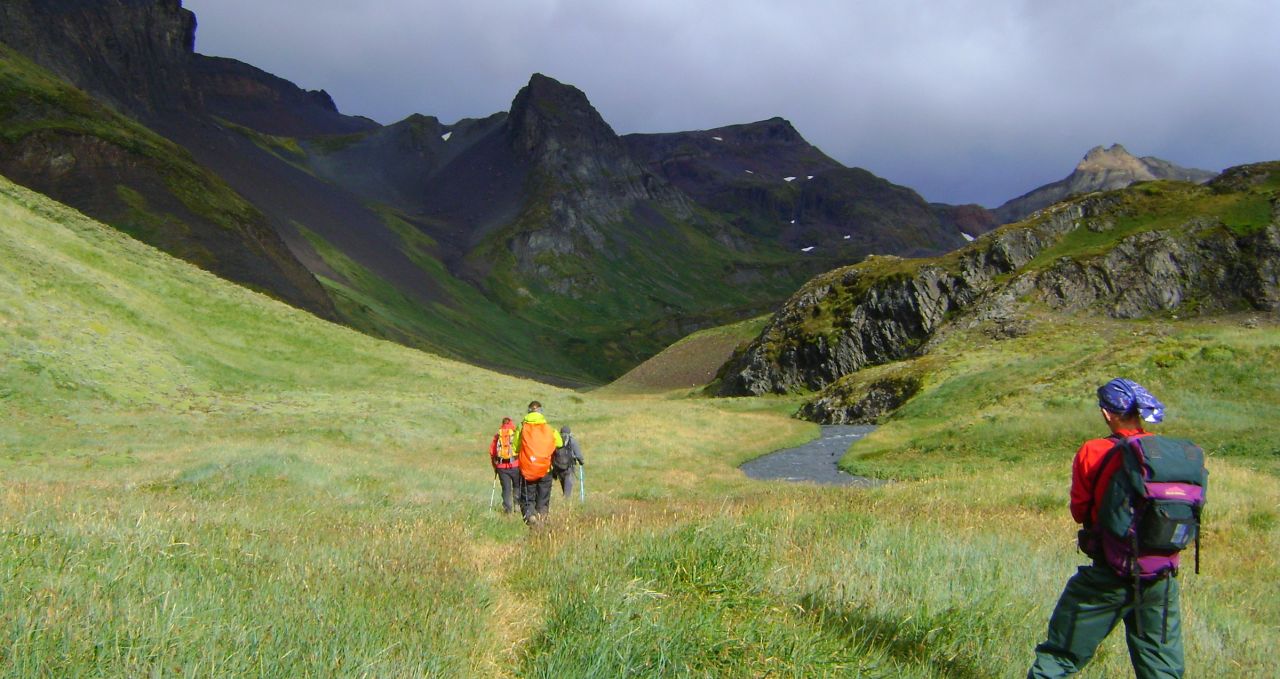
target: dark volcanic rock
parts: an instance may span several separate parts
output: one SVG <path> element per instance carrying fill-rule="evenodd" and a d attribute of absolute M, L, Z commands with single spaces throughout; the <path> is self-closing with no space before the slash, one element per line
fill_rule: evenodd
<path fill-rule="evenodd" d="M 194 14 L 182 8 L 180 0 L 6 0 L 0 4 L 0 40 L 42 66 L 101 99 L 146 120 L 166 111 L 191 109 L 199 100 L 190 83 L 188 68 L 193 48 L 196 23 Z"/>
<path fill-rule="evenodd" d="M 194 87 L 199 93 L 207 112 L 234 123 L 268 134 L 292 137 L 347 134 L 375 129 L 380 126 L 370 119 L 341 115 L 328 92 L 304 90 L 290 82 L 237 60 L 193 54 L 190 69 Z"/>
<path fill-rule="evenodd" d="M 535 73 L 513 101 L 507 125 L 510 142 L 516 153 L 525 158 L 548 180 L 558 187 L 576 189 L 561 193 L 563 200 L 553 208 L 558 217 L 571 223 L 585 220 L 599 223 L 618 220 L 636 200 L 655 201 L 681 218 L 689 217 L 690 209 L 684 196 L 667 182 L 647 171 L 633 160 L 626 146 L 578 89 Z"/>
<path fill-rule="evenodd" d="M 547 257 L 615 257 L 625 252 L 625 239 L 610 238 L 616 228 L 644 228 L 644 222 L 666 223 L 668 219 L 685 220 L 692 218 L 692 207 L 682 193 L 635 162 L 621 140 L 578 89 L 536 73 L 514 99 L 504 126 L 507 142 L 514 157 L 511 166 L 528 168 L 520 214 L 515 218 L 516 229 L 506 246 L 515 257 L 517 271 L 555 286 L 558 293 L 576 297 L 596 281 L 589 273 L 572 280 L 557 276 L 545 262 Z"/>
<path fill-rule="evenodd" d="M 875 424 L 882 418 L 898 408 L 918 392 L 923 384 L 920 376 L 889 377 L 866 384 L 854 384 L 855 380 L 843 379 L 822 392 L 818 397 L 805 403 L 796 415 L 800 418 L 823 424 Z"/>
<path fill-rule="evenodd" d="M 733 224 L 748 233 L 794 249 L 813 248 L 817 256 L 850 259 L 874 252 L 913 255 L 935 254 L 963 244 L 957 230 L 945 228 L 931 209 L 914 191 L 892 184 L 864 170 L 845 167 L 806 141 L 786 119 L 775 119 L 696 132 L 627 135 L 624 139 L 633 156 L 655 173 L 662 176 L 706 208 L 729 217 Z"/>

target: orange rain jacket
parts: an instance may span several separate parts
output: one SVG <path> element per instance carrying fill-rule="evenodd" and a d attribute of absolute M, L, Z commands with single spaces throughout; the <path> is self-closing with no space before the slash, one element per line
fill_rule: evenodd
<path fill-rule="evenodd" d="M 545 417 L 539 412 L 531 412 L 526 415 L 515 435 L 514 445 L 518 457 L 521 474 L 526 481 L 536 481 L 544 477 L 550 469 L 552 455 L 557 447 L 564 445 L 560 433 L 548 423 Z"/>

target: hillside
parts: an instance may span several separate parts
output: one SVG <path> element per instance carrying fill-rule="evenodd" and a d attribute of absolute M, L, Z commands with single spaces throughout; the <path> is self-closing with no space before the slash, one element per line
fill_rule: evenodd
<path fill-rule="evenodd" d="M 1098 430 L 1089 380 L 1123 371 L 1155 388 L 1170 408 L 1169 433 L 1194 433 L 1210 452 L 1213 480 L 1204 574 L 1183 576 L 1188 672 L 1230 678 L 1274 675 L 1276 642 L 1280 483 L 1261 467 L 1273 455 L 1280 333 L 1274 325 L 1108 321 L 1105 327 L 1039 324 L 1022 340 L 990 343 L 979 330 L 952 335 L 919 398 L 855 449 L 849 464 L 902 481 L 867 490 L 759 483 L 738 472 L 738 462 L 810 437 L 815 428 L 787 417 L 794 399 L 711 399 L 579 394 L 474 368 L 361 335 L 213 277 L 27 190 L 0 179 L 0 516 L 1 673 L 16 676 L 152 675 L 293 676 L 363 673 L 391 676 L 853 675 L 909 677 L 1020 676 L 1062 582 L 1076 563 L 1065 505 L 1064 463 L 1079 438 Z M 553 500 L 551 523 L 537 533 L 486 509 L 492 479 L 483 450 L 501 415 L 517 415 L 529 398 L 541 398 L 553 423 L 572 425 L 587 455 L 587 504 Z M 1128 662 L 1118 638 L 1100 652 L 1093 672 L 1123 674 Z"/>
<path fill-rule="evenodd" d="M 645 361 L 605 387 L 608 392 L 661 392 L 702 387 L 712 381 L 721 365 L 745 342 L 759 335 L 768 316 L 761 316 L 747 321 L 697 331 L 681 339 Z"/>
<path fill-rule="evenodd" d="M 914 191 L 888 182 L 863 169 L 845 167 L 809 143 L 783 118 L 693 132 L 627 135 L 624 139 L 632 155 L 656 175 L 665 178 L 704 208 L 724 216 L 741 231 L 825 258 L 856 258 L 869 253 L 912 255 L 936 254 L 963 244 L 959 231 L 945 227 L 930 206 Z"/>
<path fill-rule="evenodd" d="M 725 366 L 718 389 L 721 394 L 776 393 L 827 389 L 863 368 L 927 354 L 932 344 L 953 329 L 985 325 L 993 337 L 1024 335 L 1036 309 L 1044 309 L 1126 319 L 1206 315 L 1247 310 L 1273 314 L 1280 304 L 1280 163 L 1231 168 L 1207 186 L 1174 182 L 1151 183 L 1060 204 L 1034 218 L 993 231 L 967 247 L 940 258 L 911 260 L 880 256 L 812 279 L 774 316 L 760 337 Z M 857 395 L 819 395 L 821 419 L 840 419 L 843 403 L 856 408 Z"/>
<path fill-rule="evenodd" d="M 27 58 L 20 69 L 70 92 L 55 98 L 12 97 L 2 106 L 15 132 L 0 170 L 23 185 L 48 193 L 176 256 L 372 335 L 482 365 L 568 384 L 599 384 L 615 377 L 690 331 L 766 312 L 813 274 L 876 252 L 936 255 L 962 243 L 961 229 L 981 230 L 972 209 L 929 206 L 912 190 L 831 160 L 781 119 L 721 128 L 707 132 L 620 138 L 577 87 L 534 73 L 506 111 L 449 124 L 422 114 L 388 126 L 342 113 L 325 90 L 308 91 L 247 63 L 195 53 L 197 17 L 173 0 L 9 2 L 0 8 L 0 41 Z M 95 132 L 126 124 L 165 142 L 124 148 Z M 73 100 L 77 135 L 56 133 Z M 714 144 L 692 161 L 684 153 L 691 140 Z"/>
<path fill-rule="evenodd" d="M 0 43 L 0 174 L 70 204 L 130 235 L 228 279 L 265 292 L 324 317 L 335 317 L 334 306 L 312 274 L 294 257 L 263 214 L 180 147 L 87 95 Z"/>

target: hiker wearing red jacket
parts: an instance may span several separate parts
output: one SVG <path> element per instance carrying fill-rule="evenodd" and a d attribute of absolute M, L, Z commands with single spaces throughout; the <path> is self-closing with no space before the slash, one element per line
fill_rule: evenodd
<path fill-rule="evenodd" d="M 1081 670 L 1092 658 L 1100 642 L 1123 620 L 1130 657 L 1137 679 L 1181 677 L 1185 671 L 1181 635 L 1179 589 L 1176 577 L 1162 577 L 1141 585 L 1140 597 L 1135 597 L 1134 585 L 1117 575 L 1104 557 L 1095 531 L 1099 509 L 1110 480 L 1122 463 L 1119 455 L 1105 457 L 1125 437 L 1150 435 L 1143 429 L 1143 422 L 1158 423 L 1163 419 L 1163 405 L 1141 385 L 1119 377 L 1098 388 L 1099 408 L 1112 435 L 1087 441 L 1080 447 L 1073 461 L 1070 507 L 1073 518 L 1082 525 L 1079 546 L 1094 562 L 1080 567 L 1067 583 L 1049 621 L 1047 639 L 1035 648 L 1036 657 L 1026 677 L 1033 679 L 1068 676 Z"/>
<path fill-rule="evenodd" d="M 520 472 L 514 444 L 516 429 L 510 417 L 504 417 L 499 430 L 494 436 L 490 447 L 491 463 L 502 487 L 502 498 L 504 514 L 512 511 L 513 501 L 519 501 L 520 493 L 523 482 Z"/>
<path fill-rule="evenodd" d="M 549 474 L 553 452 L 564 444 L 560 433 L 548 423 L 541 411 L 542 404 L 533 400 L 529 405 L 527 414 L 515 434 L 514 444 L 523 483 L 522 512 L 526 523 L 536 523 L 548 512 L 553 477 Z"/>

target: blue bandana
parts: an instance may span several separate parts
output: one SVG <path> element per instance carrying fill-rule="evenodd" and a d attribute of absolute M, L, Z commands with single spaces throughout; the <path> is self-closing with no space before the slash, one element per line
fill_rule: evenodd
<path fill-rule="evenodd" d="M 1100 407 L 1110 412 L 1124 416 L 1138 415 L 1144 422 L 1157 423 L 1162 421 L 1164 413 L 1164 405 L 1139 384 L 1124 378 L 1117 378 L 1098 388 L 1097 393 Z"/>

